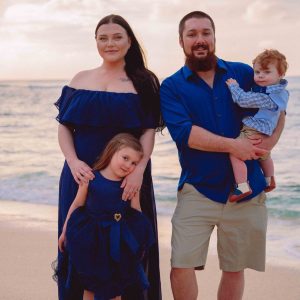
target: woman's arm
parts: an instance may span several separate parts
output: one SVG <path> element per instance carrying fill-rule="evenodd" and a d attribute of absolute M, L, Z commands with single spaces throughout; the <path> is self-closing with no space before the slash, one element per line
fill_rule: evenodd
<path fill-rule="evenodd" d="M 122 199 L 125 200 L 132 199 L 135 195 L 140 189 L 142 184 L 144 172 L 152 153 L 154 147 L 155 135 L 155 129 L 146 129 L 139 139 L 142 145 L 144 154 L 143 157 L 136 167 L 133 172 L 128 175 L 123 181 L 121 187 L 124 188 Z"/>
<path fill-rule="evenodd" d="M 75 198 L 69 209 L 63 228 L 63 229 L 58 241 L 58 245 L 61 252 L 65 251 L 64 250 L 65 237 L 67 224 L 70 217 L 74 210 L 79 207 L 85 205 L 87 195 L 88 187 L 88 183 L 84 183 L 79 186 L 79 187 Z"/>
<path fill-rule="evenodd" d="M 74 145 L 73 136 L 73 130 L 63 124 L 59 124 L 58 129 L 58 139 L 60 147 L 70 168 L 75 181 L 80 185 L 83 182 L 87 183 L 88 181 L 93 179 L 94 175 L 91 168 L 84 162 L 78 159 L 75 149 Z"/>
<path fill-rule="evenodd" d="M 141 211 L 140 200 L 140 193 L 138 193 L 140 192 L 136 193 L 134 197 L 131 199 L 131 203 L 130 203 L 132 208 L 137 210 L 140 211 Z"/>

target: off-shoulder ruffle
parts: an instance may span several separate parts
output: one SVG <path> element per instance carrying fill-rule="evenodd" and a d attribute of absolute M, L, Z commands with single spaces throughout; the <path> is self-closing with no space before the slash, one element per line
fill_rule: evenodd
<path fill-rule="evenodd" d="M 56 118 L 58 122 L 75 127 L 73 128 L 90 126 L 95 127 L 137 128 L 156 128 L 156 123 L 150 114 L 146 115 L 142 108 L 140 99 L 138 95 L 133 93 L 124 93 L 75 89 L 68 86 L 64 86 L 60 98 L 53 104 L 58 108 L 59 112 Z"/>

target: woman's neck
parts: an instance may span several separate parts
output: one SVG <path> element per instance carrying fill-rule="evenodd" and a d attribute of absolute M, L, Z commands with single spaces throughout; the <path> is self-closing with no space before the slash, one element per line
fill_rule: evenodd
<path fill-rule="evenodd" d="M 110 62 L 104 61 L 100 67 L 99 69 L 103 72 L 108 73 L 117 73 L 124 72 L 125 68 L 125 61 L 123 60 L 119 60 L 121 61 L 114 62 Z"/>

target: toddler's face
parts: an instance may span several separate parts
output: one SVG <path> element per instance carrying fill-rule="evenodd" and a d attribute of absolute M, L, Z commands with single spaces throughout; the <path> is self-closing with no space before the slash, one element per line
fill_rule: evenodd
<path fill-rule="evenodd" d="M 267 68 L 262 69 L 261 65 L 257 63 L 255 63 L 253 67 L 254 69 L 254 80 L 258 85 L 263 87 L 271 85 L 278 84 L 283 77 L 283 75 L 280 75 L 278 71 L 275 63 L 269 63 L 267 67 Z"/>

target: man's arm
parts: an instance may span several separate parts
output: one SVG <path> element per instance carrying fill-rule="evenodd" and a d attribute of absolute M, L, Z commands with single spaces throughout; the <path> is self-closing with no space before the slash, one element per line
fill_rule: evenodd
<path fill-rule="evenodd" d="M 252 159 L 256 159 L 260 156 L 268 152 L 253 145 L 253 144 L 261 142 L 261 139 L 252 141 L 228 138 L 214 134 L 203 128 L 192 124 L 191 118 L 175 92 L 176 88 L 170 81 L 163 83 L 160 90 L 161 92 L 161 108 L 163 116 L 169 131 L 178 148 L 184 147 L 188 147 L 199 150 L 211 152 L 220 152 L 229 153 L 243 160 Z"/>
<path fill-rule="evenodd" d="M 247 160 L 256 159 L 265 154 L 269 152 L 254 145 L 260 142 L 260 140 L 236 139 L 228 138 L 216 135 L 210 132 L 205 129 L 198 126 L 193 125 L 189 137 L 188 142 L 188 146 L 191 148 L 204 151 L 215 152 L 222 152 L 229 153 L 242 160 Z"/>

